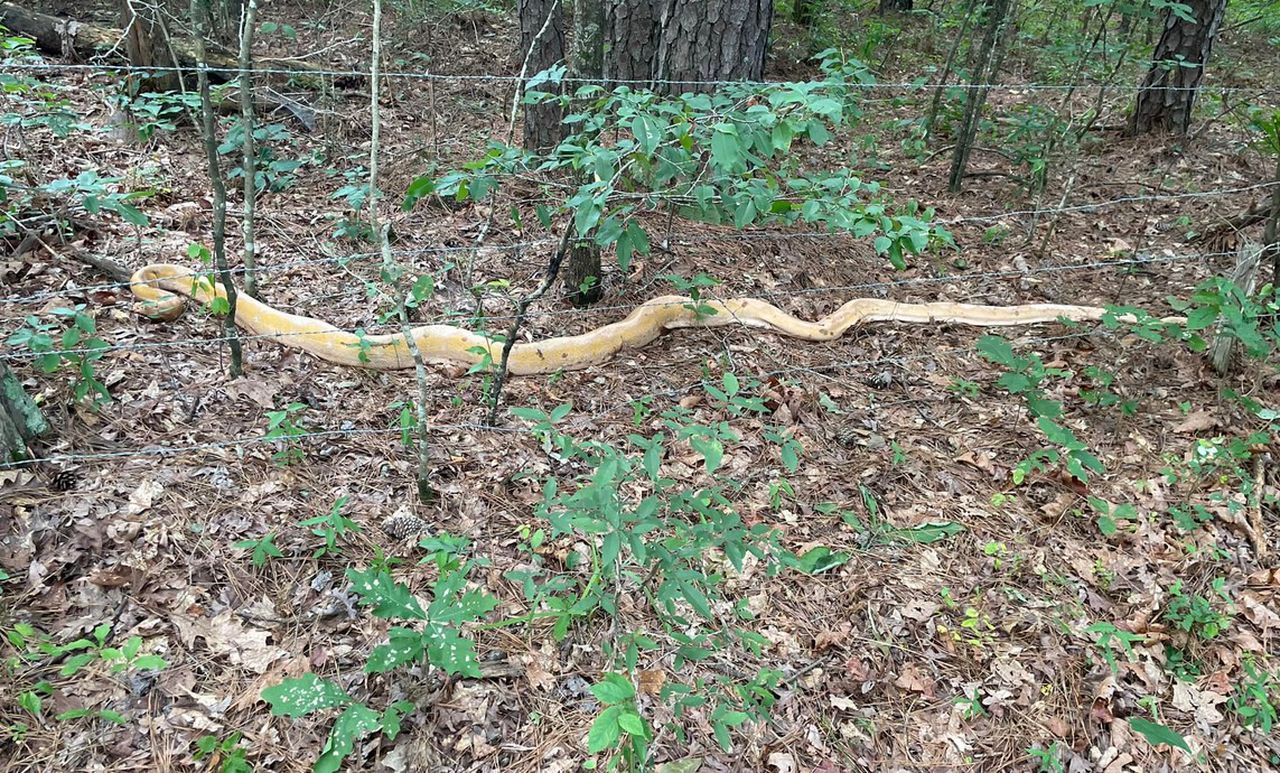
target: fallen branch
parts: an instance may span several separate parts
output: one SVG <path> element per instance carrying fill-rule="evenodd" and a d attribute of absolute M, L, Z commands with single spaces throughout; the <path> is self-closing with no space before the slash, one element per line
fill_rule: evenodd
<path fill-rule="evenodd" d="M 107 54 L 121 61 L 125 59 L 119 46 L 123 33 L 120 29 L 103 27 L 45 14 L 19 7 L 10 3 L 0 3 L 0 23 L 13 32 L 31 38 L 39 50 L 60 56 L 73 54 L 85 59 Z M 221 82 L 233 80 L 240 64 L 236 53 L 211 44 L 206 54 L 208 66 L 215 69 L 209 76 Z M 195 69 L 197 57 L 196 44 L 192 39 L 174 37 L 169 41 L 179 67 Z M 324 68 L 304 62 L 271 58 L 264 58 L 257 61 L 266 67 L 319 75 L 325 72 Z M 353 85 L 354 79 L 349 76 L 337 79 L 343 85 Z"/>

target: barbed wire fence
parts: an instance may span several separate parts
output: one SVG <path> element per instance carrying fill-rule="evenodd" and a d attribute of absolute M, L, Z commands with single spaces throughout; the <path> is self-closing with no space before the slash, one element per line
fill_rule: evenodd
<path fill-rule="evenodd" d="M 1106 270 L 1131 271 L 1148 266 L 1175 264 L 1207 264 L 1217 258 L 1235 257 L 1236 251 L 1177 253 L 1168 252 L 1102 259 L 1082 255 L 1068 261 L 1015 269 L 965 272 L 939 277 L 918 277 L 826 287 L 795 288 L 751 294 L 764 300 L 786 300 L 807 296 L 890 291 L 943 284 L 959 286 L 986 280 L 1028 279 L 1049 274 Z M 935 224 L 947 227 L 999 223 L 1020 219 L 1100 212 L 1127 204 L 1144 204 L 1218 198 L 1270 190 L 1280 185 L 1280 180 L 1197 191 L 1167 192 L 1117 197 L 1093 202 L 1013 210 L 985 215 L 970 215 L 934 219 Z M 26 462 L 30 464 L 69 464 L 118 459 L 159 457 L 280 443 L 276 438 L 245 436 L 168 446 L 159 443 L 108 451 L 53 453 Z M 36 353 L 9 351 L 0 354 L 0 360 L 19 363 L 44 355 L 100 354 L 143 350 L 162 351 L 218 346 L 230 340 L 227 336 L 152 341 L 117 340 L 100 347 L 72 347 Z M 777 368 L 760 374 L 760 379 L 832 372 L 840 373 L 892 364 L 901 367 L 936 357 L 973 354 L 972 346 L 864 359 L 840 360 L 818 366 Z M 35 61 L 0 62 L 0 71 L 86 74 L 92 77 L 196 72 L 196 67 L 145 67 Z M 514 253 L 551 247 L 556 239 L 530 239 L 501 244 L 423 247 L 392 250 L 397 258 L 443 257 L 474 253 L 479 249 Z M 789 240 L 850 239 L 849 234 L 837 232 L 782 233 L 745 231 L 679 238 L 680 246 L 729 241 L 774 242 Z M 0 307 L 34 305 L 70 295 L 127 290 L 129 281 L 115 281 L 0 297 Z M 517 75 L 383 71 L 382 76 L 390 80 L 470 83 L 485 82 L 518 87 L 523 80 Z M 650 88 L 656 85 L 731 88 L 786 89 L 792 85 L 786 82 L 719 80 L 623 80 L 610 83 Z M 380 250 L 265 263 L 255 268 L 260 272 L 381 260 Z M 1029 94 L 1115 88 L 1115 83 L 1086 81 L 1078 83 L 984 83 L 979 88 Z M 856 86 L 854 90 L 868 94 L 975 87 L 965 82 L 937 83 L 922 78 L 911 81 L 879 81 Z M 356 68 L 286 68 L 252 67 L 253 76 L 368 78 L 369 71 Z M 291 436 L 290 441 L 401 435 L 400 427 L 346 427 L 311 431 Z M 528 435 L 528 428 L 466 422 L 432 424 L 436 432 L 488 432 Z M 1280 89 L 1205 85 L 1199 88 L 1225 94 L 1280 95 Z M 1094 335 L 1080 332 L 1057 336 L 1024 336 L 1020 340 L 1029 347 Z M 701 380 L 690 384 L 652 393 L 655 398 L 676 399 L 701 387 Z M 544 319 L 583 314 L 581 310 L 544 308 L 537 313 Z M 630 312 L 634 304 L 592 306 L 592 314 Z M 448 324 L 472 312 L 463 310 L 441 313 L 429 322 Z M 632 408 L 626 400 L 611 408 L 593 412 L 590 421 Z M 248 334 L 239 339 L 281 341 L 294 334 Z M 235 67 L 204 67 L 209 72 L 227 76 L 243 73 Z M 510 321 L 513 315 L 485 314 L 486 322 Z M 952 300 L 959 302 L 982 302 L 972 291 Z M 398 324 L 368 325 L 370 331 L 384 328 L 394 335 Z M 233 275 L 245 273 L 243 265 L 231 268 Z M 561 82 L 568 85 L 578 82 L 568 77 Z M 204 273 L 192 271 L 193 280 Z"/>

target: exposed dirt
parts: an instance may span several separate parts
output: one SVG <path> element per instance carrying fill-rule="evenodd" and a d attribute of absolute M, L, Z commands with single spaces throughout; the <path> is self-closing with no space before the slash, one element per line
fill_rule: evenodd
<path fill-rule="evenodd" d="M 1245 438 L 1252 426 L 1223 388 L 1275 405 L 1276 369 L 1255 364 L 1220 379 L 1199 355 L 1098 327 L 1004 330 L 1016 349 L 1075 374 L 1045 383 L 1075 433 L 1107 466 L 1084 485 L 1053 468 L 1013 484 L 1013 467 L 1044 444 L 1024 401 L 995 384 L 1002 372 L 974 350 L 982 331 L 944 325 L 867 327 L 831 344 L 801 343 L 745 329 L 677 332 L 593 370 L 509 382 L 505 405 L 575 408 L 562 427 L 579 438 L 614 444 L 664 428 L 657 415 L 638 416 L 633 403 L 650 394 L 655 412 L 682 404 L 698 424 L 729 421 L 740 438 L 719 473 L 736 481 L 732 504 L 746 522 L 773 525 L 793 552 L 822 544 L 851 558 L 825 574 L 769 576 L 757 562 L 727 580 L 726 596 L 744 600 L 767 644 L 762 656 L 731 649 L 678 671 L 665 649 L 641 655 L 641 672 L 665 680 L 752 676 L 763 665 L 783 673 L 769 722 L 741 724 L 730 755 L 718 749 L 703 710 L 681 719 L 687 738 L 661 732 L 654 759 L 704 758 L 704 770 L 1032 770 L 1027 747 L 1060 744 L 1071 771 L 1189 769 L 1186 754 L 1146 743 L 1126 721 L 1155 707 L 1214 770 L 1274 770 L 1280 742 L 1244 726 L 1229 707 L 1248 658 L 1276 674 L 1278 515 L 1261 508 L 1265 558 L 1240 508 L 1210 504 L 1213 520 L 1188 533 L 1175 528 L 1169 509 L 1230 485 L 1214 478 L 1170 484 L 1163 471 L 1194 456 L 1197 438 Z M 135 634 L 169 663 L 153 680 L 24 664 L 7 672 L 0 723 L 30 725 L 26 735 L 0 738 L 5 770 L 213 770 L 191 758 L 196 738 L 242 732 L 255 770 L 307 770 L 320 751 L 333 717 L 269 717 L 261 689 L 309 670 L 334 679 L 372 706 L 407 697 L 419 706 L 396 742 L 370 739 L 355 752 L 367 770 L 577 770 L 598 705 L 590 693 L 613 622 L 600 616 L 554 643 L 546 625 L 514 626 L 474 632 L 495 677 L 442 684 L 418 671 L 373 677 L 359 671 L 388 626 L 354 605 L 343 571 L 388 553 L 405 559 L 396 576 L 417 591 L 436 575 L 422 550 L 384 534 L 378 524 L 406 508 L 441 531 L 467 537 L 487 565 L 473 577 L 500 601 L 494 620 L 528 612 L 521 587 L 506 574 L 534 560 L 524 543 L 547 475 L 569 482 L 581 470 L 549 453 L 515 418 L 486 430 L 483 381 L 458 369 L 433 369 L 429 407 L 439 504 L 416 503 L 414 453 L 399 440 L 400 409 L 416 394 L 411 374 L 339 369 L 262 340 L 246 340 L 246 376 L 231 380 L 217 322 L 198 312 L 158 325 L 132 313 L 130 293 L 70 257 L 88 251 L 130 265 L 184 261 L 188 242 L 208 242 L 212 206 L 197 135 L 186 127 L 139 145 L 97 133 L 11 135 L 4 149 L 46 180 L 94 168 L 122 176 L 121 190 L 155 189 L 142 206 L 152 224 L 137 230 L 107 214 L 3 264 L 5 334 L 68 303 L 86 303 L 111 350 L 96 365 L 114 400 L 96 413 L 72 401 L 68 373 L 40 374 L 14 346 L 15 366 L 56 427 L 37 469 L 1 473 L 0 567 L 6 570 L 0 625 L 30 624 L 65 643 L 111 621 L 114 647 Z M 524 333 L 532 338 L 591 330 L 671 287 L 664 274 L 715 276 L 715 296 L 759 296 L 813 319 L 858 295 L 1003 304 L 1040 301 L 1141 306 L 1160 316 L 1202 280 L 1233 268 L 1236 240 L 1186 241 L 1263 197 L 1259 189 L 1270 169 L 1233 114 L 1198 122 L 1203 131 L 1183 144 L 1096 131 L 1052 168 L 1046 191 L 1029 196 L 1021 169 L 997 152 L 976 152 L 965 193 L 946 193 L 949 152 L 906 155 L 895 119 L 918 116 L 923 98 L 897 105 L 874 92 L 863 125 L 813 162 L 848 165 L 895 197 L 933 206 L 960 244 L 895 271 L 864 240 L 798 231 L 746 231 L 653 217 L 650 232 L 667 246 L 605 277 L 605 299 L 586 312 L 551 297 L 536 306 Z M 278 307 L 373 331 L 382 325 L 369 294 L 380 260 L 368 243 L 333 235 L 346 206 L 332 192 L 364 178 L 370 132 L 367 94 L 317 90 L 274 79 L 273 88 L 317 108 L 316 132 L 275 114 L 292 139 L 279 153 L 309 160 L 287 188 L 263 196 L 257 237 L 265 300 Z M 540 189 L 531 182 L 489 208 L 428 203 L 393 215 L 398 260 L 440 280 L 418 321 L 449 319 L 503 329 L 518 297 L 539 282 L 553 235 L 510 222 L 513 203 L 529 224 Z M 382 186 L 394 196 L 420 174 L 458 166 L 510 131 L 508 81 L 391 79 L 382 102 Z M 418 21 L 390 18 L 389 69 L 473 75 L 514 72 L 511 21 L 474 11 Z M 360 66 L 370 30 L 362 7 L 268 6 L 266 18 L 294 23 L 298 39 L 265 38 L 274 55 L 330 49 L 318 59 L 338 69 Z M 1274 52 L 1242 31 L 1224 41 L 1213 87 L 1275 89 Z M 1233 620 L 1216 638 L 1194 637 L 1162 617 L 1177 579 L 1186 594 L 1215 598 Z M 109 78 L 80 71 L 48 74 L 87 125 L 109 125 Z M 925 28 L 909 28 L 877 74 L 883 82 L 909 81 L 946 52 Z M 301 464 L 275 464 L 265 414 L 297 401 L 306 430 Z M 702 387 L 730 369 L 768 400 L 769 415 L 732 417 Z M 361 531 L 318 559 L 319 539 L 299 522 L 326 512 L 340 495 Z M 941 542 L 879 541 L 856 524 L 879 518 L 901 530 L 947 521 L 965 529 Z M 1147 637 L 1111 671 L 1086 627 L 1099 621 Z M 1115 374 L 1114 393 L 1137 404 L 1134 414 L 1086 403 L 1091 364 Z M 765 432 L 782 427 L 804 447 L 798 471 L 786 475 Z M 681 445 L 665 463 L 681 485 L 706 485 L 700 458 Z M 1089 498 L 1135 506 L 1116 533 L 1104 537 Z M 44 677 L 55 687 L 39 721 L 10 699 Z M 285 555 L 256 568 L 238 542 L 271 533 Z M 662 626 L 640 597 L 620 608 L 619 619 L 638 631 Z M 993 116 L 1046 99 L 1040 91 L 993 92 Z M 126 723 L 51 717 L 83 705 L 120 712 Z M 803 77 L 791 30 L 772 71 Z M 1101 127 L 1123 123 L 1124 84 L 1106 98 Z M 669 707 L 642 690 L 641 707 L 657 727 L 673 719 Z M 467 280 L 509 279 L 473 300 Z M 553 565 L 576 547 L 566 538 L 541 557 Z M 232 217 L 227 254 L 240 254 L 239 221 Z M 1173 676 L 1177 657 L 1195 663 L 1187 680 Z M 51 482 L 58 470 L 75 475 L 69 491 Z"/>

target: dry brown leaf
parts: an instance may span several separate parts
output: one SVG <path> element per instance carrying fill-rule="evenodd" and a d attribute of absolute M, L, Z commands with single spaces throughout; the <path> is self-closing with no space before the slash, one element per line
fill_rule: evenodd
<path fill-rule="evenodd" d="M 918 622 L 924 622 L 932 618 L 940 608 L 940 604 L 930 601 L 918 598 L 914 598 L 909 600 L 899 608 L 899 612 L 903 617 L 914 620 Z"/>
<path fill-rule="evenodd" d="M 638 684 L 641 692 L 650 695 L 658 695 L 661 691 L 666 681 L 666 672 L 660 669 L 645 669 L 638 672 Z"/>
<path fill-rule="evenodd" d="M 226 610 L 211 619 L 173 615 L 172 620 L 178 631 L 179 638 L 188 650 L 193 650 L 196 638 L 203 639 L 208 650 L 216 655 L 227 655 L 232 665 L 240 665 L 257 674 L 263 674 L 273 662 L 288 655 L 288 651 L 267 642 L 270 635 L 267 631 L 244 626 L 231 610 Z"/>
<path fill-rule="evenodd" d="M 1209 410 L 1200 410 L 1188 414 L 1185 419 L 1174 427 L 1174 432 L 1180 434 L 1189 434 L 1204 431 L 1218 426 L 1220 420 Z"/>
<path fill-rule="evenodd" d="M 143 481 L 130 495 L 125 510 L 126 517 L 139 514 L 151 508 L 156 500 L 164 491 L 163 485 L 153 480 Z"/>
<path fill-rule="evenodd" d="M 1203 689 L 1197 686 L 1180 681 L 1174 681 L 1172 705 L 1179 710 L 1184 711 L 1194 716 L 1197 725 L 1203 728 L 1217 724 L 1222 721 L 1223 715 L 1216 707 L 1228 700 L 1228 696 L 1211 690 Z"/>
<path fill-rule="evenodd" d="M 898 688 L 919 693 L 927 697 L 934 697 L 934 681 L 915 664 L 907 663 L 902 669 L 898 678 L 894 683 Z"/>
<path fill-rule="evenodd" d="M 779 773 L 796 773 L 796 763 L 794 757 L 790 754 L 782 752 L 772 752 L 767 759 L 767 765 Z"/>

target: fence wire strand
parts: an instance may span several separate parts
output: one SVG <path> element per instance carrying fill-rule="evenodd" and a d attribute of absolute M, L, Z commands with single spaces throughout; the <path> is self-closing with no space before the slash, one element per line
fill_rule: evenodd
<path fill-rule="evenodd" d="M 146 66 L 73 63 L 0 61 L 0 70 L 89 72 L 96 74 L 133 74 L 152 75 L 195 73 L 202 69 L 211 74 L 238 76 L 246 71 L 238 66 Z M 1054 84 L 1048 83 L 996 83 L 972 84 L 964 81 L 941 83 L 921 79 L 912 81 L 879 81 L 850 85 L 855 90 L 894 89 L 922 90 L 942 88 L 954 88 L 1036 92 L 1077 91 L 1095 88 L 1115 88 L 1115 83 L 1099 81 Z M 787 88 L 796 84 L 790 81 L 711 79 L 607 79 L 608 85 L 647 88 L 657 86 Z M 380 77 L 437 82 L 491 82 L 512 84 L 530 81 L 537 73 L 524 78 L 517 74 L 489 73 L 444 73 L 425 71 L 380 71 Z M 351 68 L 287 68 L 267 66 L 256 66 L 248 69 L 253 75 L 300 76 L 340 78 L 368 78 L 370 70 Z M 1213 91 L 1219 93 L 1278 94 L 1280 87 L 1219 86 L 1201 84 L 1197 86 L 1150 86 L 1149 90 L 1157 92 Z M 559 80 L 560 84 L 600 84 L 600 80 L 565 76 Z"/>
<path fill-rule="evenodd" d="M 1119 205 L 1222 197 L 1237 194 L 1271 189 L 1280 186 L 1280 181 L 1273 180 L 1244 186 L 1201 191 L 1118 197 L 1098 202 L 1036 209 L 1013 210 L 999 214 L 938 219 L 930 222 L 937 225 L 952 226 L 973 223 L 992 223 L 1018 217 L 1036 217 L 1098 211 Z M 795 239 L 821 240 L 826 239 L 853 238 L 850 233 L 838 231 L 802 233 L 748 231 L 681 238 L 673 242 L 681 246 L 721 241 L 779 241 Z M 514 243 L 427 247 L 391 251 L 393 255 L 407 257 L 438 254 L 466 254 L 478 251 L 500 251 L 513 252 L 552 246 L 558 243 L 558 239 L 538 239 Z M 272 264 L 264 263 L 256 267 L 256 271 L 273 271 L 317 265 L 342 264 L 368 259 L 381 259 L 381 252 L 370 251 L 315 258 L 303 258 Z M 70 293 L 98 292 L 129 287 L 130 281 L 117 281 L 1 298 L 0 304 L 25 304 L 41 302 Z M 230 268 L 231 275 L 243 274 L 246 270 L 242 265 Z M 202 275 L 193 271 L 191 277 Z"/>

